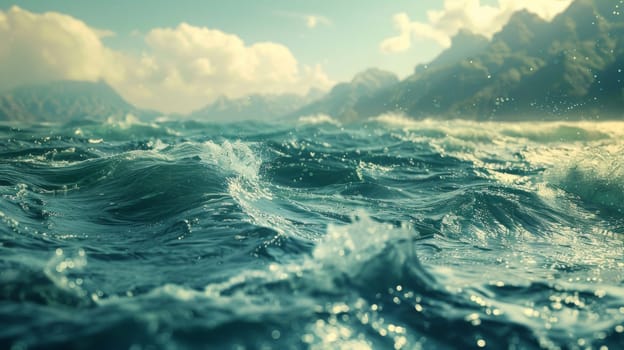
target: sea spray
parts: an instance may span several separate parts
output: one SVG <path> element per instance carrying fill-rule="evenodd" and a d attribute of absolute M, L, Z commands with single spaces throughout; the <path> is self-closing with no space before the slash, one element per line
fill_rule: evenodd
<path fill-rule="evenodd" d="M 0 129 L 0 347 L 5 348 L 264 348 L 402 348 L 617 348 L 624 340 L 624 249 L 621 211 L 623 124 L 618 122 L 484 123 L 465 121 L 412 120 L 400 115 L 386 115 L 362 123 L 340 125 L 324 116 L 277 124 L 249 123 L 227 124 L 164 120 L 145 124 L 131 119 Z"/>

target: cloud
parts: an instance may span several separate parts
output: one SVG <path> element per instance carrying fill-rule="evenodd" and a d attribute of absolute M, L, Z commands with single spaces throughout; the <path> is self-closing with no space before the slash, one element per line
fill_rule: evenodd
<path fill-rule="evenodd" d="M 203 106 L 221 95 L 236 97 L 252 94 L 306 93 L 310 88 L 327 89 L 334 84 L 319 65 L 307 66 L 300 64 L 289 49 L 283 45 L 271 42 L 247 44 L 238 36 L 213 29 L 198 27 L 183 23 L 174 28 L 154 28 L 145 35 L 146 48 L 141 55 L 132 55 L 110 49 L 102 43 L 101 38 L 113 33 L 92 28 L 83 22 L 70 16 L 54 12 L 36 14 L 13 6 L 8 12 L 0 12 L 0 88 L 5 88 L 54 80 L 84 80 L 88 81 L 105 80 L 131 102 L 139 106 L 169 112 L 188 112 Z"/>
<path fill-rule="evenodd" d="M 278 11 L 274 13 L 279 16 L 296 20 L 302 22 L 307 28 L 312 29 L 318 28 L 320 25 L 329 26 L 332 24 L 331 20 L 327 17 L 321 15 L 311 14 L 307 14 L 295 12 L 283 11 Z"/>
<path fill-rule="evenodd" d="M 253 94 L 305 93 L 311 88 L 328 89 L 333 83 L 319 66 L 310 67 L 301 65 L 286 46 L 271 42 L 261 42 L 248 45 L 238 36 L 217 30 L 182 23 L 175 28 L 159 28 L 151 30 L 145 38 L 148 48 L 127 80 L 117 86 L 132 101 L 140 105 L 146 105 L 165 111 L 189 111 L 199 108 L 220 95 L 226 95 L 233 98 Z M 143 89 L 137 89 L 141 84 Z"/>
<path fill-rule="evenodd" d="M 122 68 L 117 66 L 117 54 L 111 50 L 102 45 L 100 38 L 109 32 L 95 30 L 89 27 L 84 23 L 69 16 L 57 13 L 34 14 L 15 6 L 6 12 L 0 11 L 0 77 L 0 88 L 6 88 L 18 85 L 65 79 L 94 81 L 106 77 L 117 78 L 116 72 L 121 72 Z"/>
<path fill-rule="evenodd" d="M 317 27 L 319 24 L 328 25 L 331 23 L 329 19 L 323 16 L 313 15 L 307 15 L 306 17 L 305 15 L 306 25 L 307 27 L 312 29 Z"/>
<path fill-rule="evenodd" d="M 420 37 L 418 38 L 432 40 L 437 42 L 444 46 L 450 45 L 450 39 L 445 33 L 429 25 L 418 22 L 411 22 L 410 19 L 406 13 L 400 13 L 395 15 L 393 19 L 396 28 L 400 34 L 396 36 L 385 39 L 380 45 L 381 51 L 385 53 L 391 53 L 400 52 L 408 50 L 411 46 L 413 36 Z"/>
<path fill-rule="evenodd" d="M 481 4 L 481 0 L 445 0 L 442 10 L 433 10 L 427 11 L 427 21 L 411 21 L 406 13 L 396 14 L 393 18 L 394 25 L 400 34 L 383 40 L 380 45 L 380 50 L 385 53 L 396 53 L 408 50 L 415 40 L 431 40 L 443 47 L 450 46 L 452 36 L 463 29 L 489 37 L 501 30 L 513 13 L 522 10 L 527 10 L 536 14 L 545 19 L 550 20 L 569 6 L 572 0 L 499 0 L 495 6 Z"/>

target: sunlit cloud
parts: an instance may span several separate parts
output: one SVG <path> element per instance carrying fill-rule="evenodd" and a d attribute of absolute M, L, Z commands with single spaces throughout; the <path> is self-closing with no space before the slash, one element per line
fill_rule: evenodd
<path fill-rule="evenodd" d="M 555 16 L 565 10 L 573 0 L 499 0 L 495 6 L 481 4 L 481 0 L 445 0 L 442 10 L 433 10 L 427 11 L 427 21 L 412 21 L 406 12 L 397 14 L 393 17 L 393 23 L 399 34 L 392 37 L 387 38 L 380 43 L 380 50 L 385 53 L 396 53 L 408 50 L 416 40 L 428 40 L 436 42 L 440 47 L 449 47 L 453 36 L 461 30 L 466 30 L 489 37 L 502 29 L 513 13 L 522 10 L 528 10 L 547 20 L 551 20 Z"/>
<path fill-rule="evenodd" d="M 254 93 L 268 94 L 291 93 L 305 93 L 311 88 L 328 89 L 333 83 L 319 66 L 309 67 L 300 64 L 289 49 L 285 45 L 269 42 L 262 42 L 248 45 L 238 36 L 217 30 L 182 23 L 175 28 L 155 28 L 145 36 L 148 49 L 127 81 L 119 87 L 140 104 L 146 104 L 150 101 L 161 110 L 169 110 L 171 106 L 176 106 L 176 110 L 193 110 L 221 95 L 232 97 L 239 97 Z M 133 88 L 140 84 L 145 84 L 149 89 L 137 90 Z"/>
<path fill-rule="evenodd" d="M 116 36 L 116 33 L 110 30 L 104 29 L 102 29 L 92 28 L 95 33 L 99 38 L 103 38 L 114 37 Z"/>
<path fill-rule="evenodd" d="M 320 25 L 329 25 L 330 23 L 329 19 L 323 16 L 312 15 L 308 15 L 306 18 L 306 26 L 311 29 L 315 28 Z"/>
<path fill-rule="evenodd" d="M 105 47 L 100 39 L 111 33 L 91 28 L 81 21 L 69 16 L 57 13 L 35 14 L 15 6 L 5 12 L 0 11 L 0 80 L 0 88 L 7 88 L 23 84 L 28 84 L 54 80 L 82 80 L 93 81 L 105 78 L 117 80 L 125 68 L 118 63 L 123 61 L 116 52 Z"/>
<path fill-rule="evenodd" d="M 307 66 L 299 63 L 287 46 L 271 42 L 245 43 L 239 36 L 214 29 L 198 27 L 183 23 L 174 28 L 156 28 L 143 35 L 146 45 L 144 52 L 137 56 L 114 50 L 103 44 L 102 38 L 114 34 L 109 31 L 96 29 L 73 17 L 53 12 L 38 14 L 14 7 L 5 12 L 0 11 L 0 89 L 55 80 L 81 80 L 90 81 L 105 80 L 131 102 L 141 107 L 151 108 L 167 112 L 188 112 L 203 106 L 219 96 L 238 97 L 253 94 L 305 93 L 312 88 L 326 90 L 334 84 L 319 65 Z"/>

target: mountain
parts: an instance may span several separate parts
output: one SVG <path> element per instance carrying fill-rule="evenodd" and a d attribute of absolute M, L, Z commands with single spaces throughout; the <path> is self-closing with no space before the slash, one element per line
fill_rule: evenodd
<path fill-rule="evenodd" d="M 43 84 L 18 87 L 0 95 L 0 120 L 9 121 L 34 122 L 48 121 L 65 122 L 76 119 L 90 119 L 103 120 L 109 117 L 122 117 L 129 113 L 145 116 L 150 116 L 156 114 L 153 112 L 140 110 L 131 105 L 115 92 L 110 86 L 103 82 L 67 81 L 57 81 Z"/>
<path fill-rule="evenodd" d="M 616 2 L 599 0 L 577 0 L 549 23 L 531 12 L 523 11 L 515 13 L 503 29 L 490 40 L 462 31 L 452 39 L 452 46 L 426 65 L 417 66 L 412 75 L 401 81 L 366 94 L 345 93 L 350 85 L 338 86 L 325 98 L 301 110 L 310 113 L 325 113 L 346 121 L 370 117 L 389 112 L 400 112 L 416 118 L 436 117 L 485 120 L 550 119 L 624 119 L 624 17 Z"/>
<path fill-rule="evenodd" d="M 326 96 L 292 113 L 290 117 L 296 117 L 319 114 L 328 114 L 344 121 L 352 121 L 358 117 L 355 106 L 359 100 L 375 96 L 378 92 L 397 84 L 399 80 L 395 74 L 375 68 L 371 68 L 355 75 L 355 76 L 350 82 L 337 84 Z"/>
<path fill-rule="evenodd" d="M 428 64 L 421 64 L 416 67 L 414 73 L 416 74 L 423 73 L 428 69 L 434 69 L 443 66 L 455 64 L 468 57 L 471 57 L 477 55 L 487 48 L 489 41 L 485 36 L 478 35 L 466 30 L 460 30 L 451 40 L 451 46 L 438 55 L 433 61 Z"/>
<path fill-rule="evenodd" d="M 526 10 L 515 13 L 504 27 L 489 40 L 466 31 L 460 31 L 452 40 L 452 45 L 428 64 L 417 66 L 412 75 L 401 81 L 392 73 L 372 68 L 358 74 L 350 81 L 338 84 L 325 96 L 320 97 L 318 93 L 303 97 L 295 95 L 255 95 L 236 99 L 222 98 L 187 116 L 196 119 L 228 121 L 327 114 L 344 122 L 348 122 L 389 112 L 398 112 L 417 118 L 436 117 L 484 120 L 551 119 L 624 119 L 624 15 L 618 1 L 596 0 L 575 0 L 566 10 L 549 22 Z M 157 113 L 138 109 L 127 102 L 105 83 L 63 81 L 17 88 L 0 95 L 0 120 L 39 121 L 65 121 L 81 118 L 101 120 L 112 116 L 119 117 L 131 113 L 144 119 L 156 117 Z"/>
<path fill-rule="evenodd" d="M 261 119 L 266 120 L 270 118 L 274 118 L 288 114 L 320 97 L 323 94 L 318 90 L 312 90 L 305 96 L 293 94 L 273 95 L 251 95 L 235 99 L 231 99 L 224 96 L 220 97 L 212 103 L 188 115 L 189 118 L 201 120 L 220 121 L 236 121 L 252 119 Z"/>

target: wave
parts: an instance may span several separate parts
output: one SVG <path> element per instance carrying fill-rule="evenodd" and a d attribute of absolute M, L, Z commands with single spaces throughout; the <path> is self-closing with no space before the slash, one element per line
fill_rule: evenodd
<path fill-rule="evenodd" d="M 204 158 L 204 162 L 214 162 L 227 171 L 232 172 L 232 176 L 228 177 L 227 184 L 228 192 L 249 217 L 250 222 L 256 225 L 266 227 L 276 231 L 279 235 L 290 234 L 296 235 L 296 230 L 290 222 L 280 215 L 278 207 L 273 202 L 273 195 L 270 190 L 270 185 L 262 181 L 259 175 L 259 171 L 262 161 L 255 155 L 250 146 L 239 141 L 232 143 L 226 141 L 220 145 L 208 140 L 204 145 L 209 152 Z"/>
<path fill-rule="evenodd" d="M 464 140 L 473 141 L 492 142 L 504 139 L 521 139 L 539 143 L 564 143 L 585 141 L 589 142 L 610 139 L 621 139 L 624 135 L 624 122 L 605 122 L 515 122 L 480 122 L 464 120 L 437 120 L 433 119 L 415 120 L 401 114 L 384 114 L 370 119 L 371 121 L 381 123 L 388 126 L 402 128 L 412 131 L 419 131 L 428 136 L 446 137 L 451 136 Z"/>
<path fill-rule="evenodd" d="M 373 121 L 404 129 L 404 134 L 397 136 L 403 140 L 415 143 L 425 143 L 433 147 L 437 152 L 471 162 L 493 179 L 522 187 L 527 184 L 528 176 L 543 173 L 543 181 L 574 195 L 586 202 L 607 210 L 621 212 L 623 203 L 624 175 L 620 158 L 624 136 L 624 122 L 568 122 L 512 123 L 457 121 L 413 120 L 401 115 L 388 114 L 374 118 Z M 528 186 L 534 191 L 541 178 L 534 178 Z"/>
<path fill-rule="evenodd" d="M 270 264 L 267 269 L 246 271 L 223 282 L 210 284 L 200 290 L 171 285 L 159 287 L 140 297 L 138 302 L 142 303 L 154 299 L 170 298 L 183 303 L 193 302 L 195 310 L 207 308 L 216 315 L 211 322 L 202 324 L 202 333 L 213 335 L 219 330 L 242 325 L 256 335 L 255 344 L 298 344 L 313 348 L 340 347 L 360 345 L 367 349 L 395 344 L 401 348 L 418 344 L 417 339 L 406 333 L 406 327 L 388 319 L 384 321 L 383 307 L 385 303 L 396 305 L 392 300 L 400 297 L 404 302 L 403 308 L 417 314 L 414 308 L 415 303 L 406 299 L 414 297 L 415 290 L 421 293 L 434 288 L 434 280 L 420 264 L 414 247 L 419 235 L 407 227 L 395 227 L 374 221 L 361 212 L 351 224 L 328 227 L 327 234 L 310 254 L 297 261 Z M 251 345 L 250 341 L 231 335 L 212 339 L 222 346 L 231 346 L 240 342 L 246 345 Z M 100 301 L 108 307 L 127 303 L 122 298 Z M 305 330 L 305 334 L 294 334 L 288 331 L 288 325 L 299 325 Z M 236 305 L 241 312 L 231 313 L 219 312 L 226 309 L 225 305 Z M 388 296 L 388 286 L 394 288 Z M 378 293 L 385 295 L 382 299 L 377 298 Z M 352 291 L 355 284 L 358 288 Z M 319 305 L 319 299 L 324 301 Z"/>
<path fill-rule="evenodd" d="M 609 147 L 597 147 L 577 152 L 567 159 L 563 159 L 546 172 L 546 179 L 551 183 L 578 197 L 584 202 L 615 213 L 622 213 L 624 209 L 624 166 L 621 155 L 624 150 L 620 144 Z"/>
<path fill-rule="evenodd" d="M 329 128 L 327 123 L 279 125 L 257 123 L 217 124 L 183 121 L 117 124 L 74 123 L 71 127 L 30 127 L 21 131 L 0 128 L 0 268 L 0 347 L 59 347 L 108 345 L 112 347 L 197 348 L 208 346 L 220 348 L 472 348 L 477 347 L 574 348 L 580 345 L 617 347 L 624 339 L 620 316 L 624 297 L 621 282 L 624 223 L 620 217 L 624 179 L 620 157 L 624 136 L 620 123 L 479 123 L 467 121 L 416 121 L 388 114 L 364 123 Z"/>

